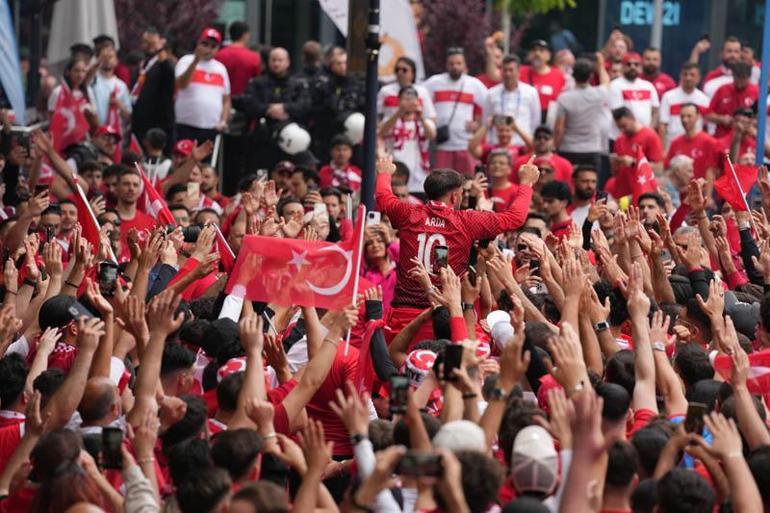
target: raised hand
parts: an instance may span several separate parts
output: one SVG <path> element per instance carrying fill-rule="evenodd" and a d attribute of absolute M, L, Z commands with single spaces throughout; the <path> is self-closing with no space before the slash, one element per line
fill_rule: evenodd
<path fill-rule="evenodd" d="M 299 435 L 300 441 L 307 463 L 308 471 L 313 471 L 322 472 L 331 461 L 334 443 L 325 441 L 325 437 L 324 428 L 322 423 L 314 420 L 310 420 L 306 429 Z"/>
<path fill-rule="evenodd" d="M 643 276 L 641 266 L 638 262 L 635 262 L 632 267 L 625 293 L 628 301 L 628 310 L 631 315 L 642 316 L 646 317 L 650 308 L 650 298 L 644 293 L 643 284 Z"/>
<path fill-rule="evenodd" d="M 724 290 L 720 282 L 713 278 L 709 284 L 709 294 L 707 300 L 704 300 L 700 294 L 696 294 L 696 298 L 701 309 L 705 313 L 712 319 L 720 318 L 721 320 L 724 310 L 724 306 L 725 302 L 724 297 Z"/>
<path fill-rule="evenodd" d="M 553 362 L 556 366 L 551 369 L 551 373 L 555 378 L 569 394 L 589 385 L 587 372 L 578 335 L 569 322 L 562 322 L 559 334 L 554 336 L 549 341 L 548 346 L 553 356 Z"/>
<path fill-rule="evenodd" d="M 207 140 L 199 145 L 195 142 L 191 153 L 191 157 L 198 162 L 203 161 L 206 157 L 212 153 L 213 149 L 213 144 L 211 140 Z"/>
<path fill-rule="evenodd" d="M 113 314 L 113 307 L 101 293 L 98 284 L 88 277 L 85 279 L 86 285 L 85 296 L 96 309 L 102 317 Z"/>
<path fill-rule="evenodd" d="M 255 313 L 253 313 L 243 317 L 239 323 L 239 327 L 241 342 L 247 354 L 261 354 L 264 345 L 263 326 L 263 321 L 261 317 Z"/>
<path fill-rule="evenodd" d="M 650 341 L 653 343 L 660 342 L 668 346 L 668 331 L 670 324 L 670 317 L 664 314 L 662 310 L 658 309 L 654 313 L 650 323 Z"/>
<path fill-rule="evenodd" d="M 164 337 L 180 328 L 184 320 L 184 314 L 181 312 L 176 315 L 176 311 L 181 301 L 181 297 L 172 290 L 169 289 L 155 296 L 149 305 L 147 316 L 147 320 L 151 332 L 161 333 Z"/>
<path fill-rule="evenodd" d="M 211 225 L 207 225 L 202 229 L 196 242 L 194 251 L 192 252 L 191 257 L 201 261 L 208 255 L 211 253 L 212 247 L 216 238 L 216 228 Z"/>
<path fill-rule="evenodd" d="M 540 176 L 540 172 L 538 168 L 534 163 L 535 157 L 534 152 L 533 154 L 527 163 L 523 164 L 519 169 L 519 184 L 524 185 L 532 186 L 537 183 Z"/>
<path fill-rule="evenodd" d="M 376 170 L 378 174 L 382 174 L 380 173 L 391 175 L 395 174 L 396 167 L 391 156 L 387 155 L 377 159 L 376 166 Z"/>
<path fill-rule="evenodd" d="M 704 417 L 704 421 L 709 431 L 713 436 L 713 440 L 711 446 L 705 449 L 713 455 L 723 461 L 732 457 L 743 457 L 741 436 L 734 420 L 725 418 L 721 413 L 712 412 Z"/>
<path fill-rule="evenodd" d="M 95 350 L 99 343 L 100 338 L 105 335 L 105 323 L 100 319 L 95 317 L 88 319 L 82 317 L 77 320 L 77 345 L 81 350 L 88 349 Z"/>
<path fill-rule="evenodd" d="M 339 387 L 336 392 L 336 401 L 329 401 L 329 407 L 342 421 L 348 431 L 352 435 L 358 434 L 367 435 L 369 422 L 369 412 L 367 407 L 368 397 L 366 393 L 361 397 L 352 383 L 348 381 L 345 385 L 347 396 Z"/>

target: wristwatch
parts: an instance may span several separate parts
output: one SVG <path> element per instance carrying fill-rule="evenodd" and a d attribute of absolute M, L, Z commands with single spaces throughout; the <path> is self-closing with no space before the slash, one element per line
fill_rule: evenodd
<path fill-rule="evenodd" d="M 503 388 L 496 387 L 490 392 L 489 397 L 489 401 L 502 401 L 506 400 L 509 394 Z"/>
<path fill-rule="evenodd" d="M 609 322 L 605 320 L 595 324 L 594 326 L 594 330 L 598 333 L 609 329 L 610 327 Z"/>
<path fill-rule="evenodd" d="M 655 351 L 666 352 L 666 347 L 664 343 L 659 341 L 658 342 L 654 342 L 652 345 L 652 349 Z"/>
<path fill-rule="evenodd" d="M 351 445 L 355 446 L 359 444 L 362 441 L 367 439 L 368 437 L 363 434 L 357 433 L 352 435 L 351 435 L 350 439 L 351 441 Z"/>
<path fill-rule="evenodd" d="M 463 311 L 470 310 L 474 310 L 474 304 L 472 303 L 462 303 L 462 309 Z"/>

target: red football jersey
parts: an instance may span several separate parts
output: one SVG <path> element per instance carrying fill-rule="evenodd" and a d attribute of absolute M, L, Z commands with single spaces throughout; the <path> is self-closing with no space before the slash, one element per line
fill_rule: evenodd
<path fill-rule="evenodd" d="M 629 155 L 636 158 L 637 154 L 637 150 L 640 146 L 643 153 L 651 164 L 663 161 L 664 157 L 662 145 L 657 133 L 647 127 L 643 127 L 636 133 L 630 137 L 623 133 L 618 138 L 615 143 L 614 150 L 617 155 L 622 156 Z M 623 167 L 615 171 L 615 181 L 614 190 L 610 191 L 615 197 L 619 197 L 631 194 L 633 189 L 631 185 L 636 172 L 636 165 L 629 167 Z"/>
<path fill-rule="evenodd" d="M 732 116 L 737 109 L 744 108 L 749 108 L 757 101 L 759 93 L 759 87 L 755 84 L 750 84 L 741 90 L 737 90 L 734 83 L 729 83 L 720 87 L 713 96 L 709 107 L 712 112 L 721 115 L 728 115 Z M 731 127 L 721 125 L 717 125 L 714 137 L 720 138 L 731 132 Z"/>
<path fill-rule="evenodd" d="M 677 83 L 673 79 L 673 78 L 666 73 L 660 72 L 657 76 L 653 77 L 643 74 L 639 77 L 653 84 L 660 99 L 668 91 L 677 87 Z"/>
<path fill-rule="evenodd" d="M 530 66 L 521 66 L 520 71 L 520 80 L 531 85 L 536 88 L 539 94 L 541 108 L 543 111 L 547 110 L 551 101 L 555 101 L 561 93 L 565 85 L 566 81 L 564 74 L 558 67 L 551 66 L 547 74 L 536 73 Z"/>
<path fill-rule="evenodd" d="M 667 155 L 665 164 L 668 169 L 670 162 L 673 157 L 680 155 L 685 155 L 691 157 L 694 162 L 694 178 L 700 178 L 704 177 L 707 170 L 712 167 L 717 168 L 719 164 L 720 154 L 716 140 L 705 132 L 701 131 L 691 138 L 686 135 L 682 135 L 676 138 L 672 141 Z"/>
<path fill-rule="evenodd" d="M 456 210 L 451 206 L 433 200 L 424 205 L 414 205 L 400 201 L 391 191 L 391 176 L 381 173 L 377 178 L 376 197 L 378 210 L 388 216 L 394 228 L 399 229 L 400 249 L 397 283 L 393 302 L 394 306 L 408 306 L 418 308 L 428 308 L 429 302 L 420 283 L 408 274 L 413 265 L 410 260 L 417 257 L 430 272 L 433 266 L 433 251 L 438 246 L 446 246 L 448 250 L 448 264 L 459 276 L 466 272 L 472 244 L 477 240 L 490 239 L 501 233 L 519 228 L 526 220 L 532 195 L 532 187 L 520 185 L 518 193 L 513 199 L 509 210 L 499 213 L 470 210 Z"/>

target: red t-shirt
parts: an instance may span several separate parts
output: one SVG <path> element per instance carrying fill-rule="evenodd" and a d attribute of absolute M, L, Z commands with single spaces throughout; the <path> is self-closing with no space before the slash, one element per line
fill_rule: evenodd
<path fill-rule="evenodd" d="M 693 159 L 694 163 L 694 178 L 700 178 L 704 177 L 707 169 L 718 166 L 720 158 L 720 154 L 717 141 L 707 133 L 701 131 L 691 138 L 685 134 L 678 137 L 673 140 L 667 154 L 665 164 L 668 169 L 670 162 L 673 157 L 680 155 L 686 155 Z"/>
<path fill-rule="evenodd" d="M 121 218 L 120 233 L 121 251 L 121 255 L 118 257 L 120 261 L 124 261 L 130 258 L 130 252 L 127 240 L 128 233 L 132 228 L 136 228 L 140 234 L 145 230 L 153 230 L 156 225 L 156 220 L 148 215 L 138 210 L 137 211 L 133 219 L 127 219 Z"/>
<path fill-rule="evenodd" d="M 644 428 L 646 426 L 653 420 L 657 418 L 658 414 L 648 409 L 641 409 L 634 412 L 633 421 L 631 425 L 627 427 L 627 438 L 630 439 L 633 434 L 640 429 Z"/>
<path fill-rule="evenodd" d="M 648 76 L 643 74 L 639 77 L 651 83 L 652 83 L 656 90 L 659 98 L 662 98 L 663 94 L 668 91 L 677 87 L 677 84 L 672 77 L 665 73 L 659 72 L 657 76 L 653 77 Z"/>
<path fill-rule="evenodd" d="M 755 137 L 744 135 L 739 146 L 738 157 L 739 157 L 747 153 L 756 153 L 756 147 L 757 143 Z M 732 130 L 724 136 L 716 139 L 718 145 L 718 149 L 721 159 L 724 159 L 724 154 L 730 151 L 732 143 Z"/>
<path fill-rule="evenodd" d="M 554 153 L 547 157 L 537 157 L 536 160 L 545 159 L 549 160 L 554 170 L 554 180 L 561 181 L 566 183 L 572 185 L 572 179 L 573 167 L 572 162 Z M 511 179 L 512 182 L 517 183 L 519 182 L 518 172 L 521 166 L 528 162 L 532 154 L 528 153 L 515 160 L 513 166 L 513 173 Z"/>
<path fill-rule="evenodd" d="M 230 82 L 231 92 L 232 95 L 239 95 L 244 92 L 250 79 L 254 78 L 261 74 L 261 57 L 258 53 L 247 48 L 240 46 L 231 45 L 219 50 L 216 54 L 215 58 L 223 64 L 227 70 Z"/>
<path fill-rule="evenodd" d="M 614 150 L 617 155 L 622 156 L 627 155 L 636 158 L 637 154 L 637 149 L 640 148 L 650 163 L 655 163 L 663 161 L 664 157 L 663 148 L 657 133 L 648 127 L 643 127 L 631 137 L 622 132 L 615 143 Z M 632 194 L 632 184 L 635 174 L 635 166 L 630 167 L 621 167 L 615 171 L 615 181 L 612 193 L 615 197 L 620 197 Z"/>
<path fill-rule="evenodd" d="M 758 98 L 759 90 L 757 84 L 750 84 L 740 91 L 736 88 L 734 83 L 728 83 L 718 88 L 711 100 L 709 109 L 715 114 L 732 116 L 735 111 L 740 108 L 750 108 Z M 714 135 L 717 139 L 727 134 L 731 131 L 730 127 L 724 126 L 718 124 Z"/>
<path fill-rule="evenodd" d="M 19 444 L 23 435 L 23 431 L 25 419 L 23 414 L 17 414 L 11 417 L 0 417 L 0 473 L 4 470 L 6 466 Z"/>
<path fill-rule="evenodd" d="M 548 72 L 544 74 L 537 73 L 529 66 L 521 66 L 520 71 L 520 79 L 536 88 L 539 94 L 541 108 L 544 112 L 548 107 L 551 101 L 555 101 L 562 91 L 565 85 L 565 79 L 564 74 L 558 67 L 550 66 Z"/>
<path fill-rule="evenodd" d="M 496 81 L 491 79 L 486 73 L 483 73 L 478 75 L 474 78 L 476 78 L 484 84 L 487 88 L 491 88 L 500 83 L 500 81 Z"/>
<path fill-rule="evenodd" d="M 350 347 L 345 357 L 345 343 L 340 343 L 332 366 L 326 378 L 316 393 L 306 407 L 307 412 L 309 417 L 322 423 L 325 431 L 326 440 L 334 442 L 334 456 L 349 456 L 354 453 L 350 442 L 349 434 L 342 421 L 329 407 L 329 402 L 336 400 L 336 393 L 338 389 L 344 389 L 346 380 L 354 383 L 358 367 L 359 352 L 355 347 Z"/>
<path fill-rule="evenodd" d="M 518 184 L 510 183 L 507 187 L 502 189 L 491 189 L 491 199 L 493 202 L 493 207 L 495 212 L 501 212 L 509 209 L 512 202 L 518 193 L 520 187 Z"/>

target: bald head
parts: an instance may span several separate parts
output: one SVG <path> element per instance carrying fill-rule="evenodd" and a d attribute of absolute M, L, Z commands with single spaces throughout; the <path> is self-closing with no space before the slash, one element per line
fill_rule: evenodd
<path fill-rule="evenodd" d="M 116 387 L 108 378 L 102 377 L 95 377 L 88 380 L 80 403 L 78 409 L 84 424 L 91 425 L 106 425 L 113 421 L 119 414 L 119 398 Z"/>
<path fill-rule="evenodd" d="M 93 504 L 84 502 L 80 502 L 73 505 L 66 509 L 64 513 L 105 513 L 103 509 Z"/>
<path fill-rule="evenodd" d="M 290 64 L 290 59 L 287 50 L 281 47 L 276 47 L 271 50 L 269 54 L 269 68 L 272 73 L 279 76 L 283 76 L 288 71 Z"/>

